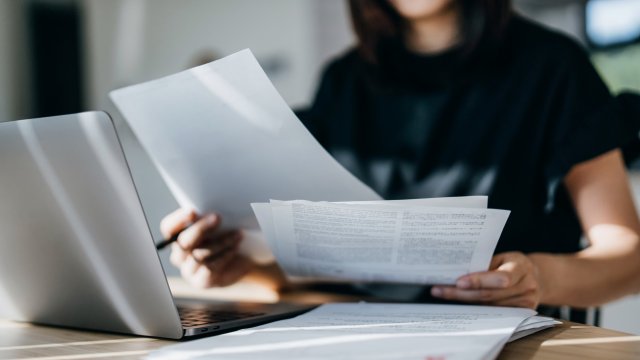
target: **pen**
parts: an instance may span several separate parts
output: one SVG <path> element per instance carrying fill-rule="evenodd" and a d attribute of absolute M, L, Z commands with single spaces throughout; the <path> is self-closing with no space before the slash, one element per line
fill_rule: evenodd
<path fill-rule="evenodd" d="M 230 251 L 234 246 L 232 245 L 222 249 L 216 254 L 211 255 L 205 259 L 198 259 L 194 257 L 195 260 L 199 263 L 206 261 L 211 261 L 217 259 L 221 257 Z M 177 240 L 180 234 L 184 229 L 171 236 L 169 239 L 164 239 L 156 244 L 157 252 L 163 249 L 169 245 Z"/>
<path fill-rule="evenodd" d="M 177 241 L 178 237 L 182 231 L 180 231 L 178 232 L 168 239 L 164 239 L 156 244 L 156 248 L 158 251 L 163 249 L 167 246 L 176 241 Z"/>

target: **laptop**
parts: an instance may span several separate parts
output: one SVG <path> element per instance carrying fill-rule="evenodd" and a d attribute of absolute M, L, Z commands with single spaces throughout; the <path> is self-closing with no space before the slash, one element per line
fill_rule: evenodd
<path fill-rule="evenodd" d="M 87 112 L 78 114 L 0 123 L 0 256 L 0 318 L 51 325 L 174 339 L 220 333 L 294 316 L 311 309 L 307 306 L 291 304 L 265 304 L 229 303 L 173 298 L 157 253 L 149 227 L 112 120 L 105 112 Z"/>

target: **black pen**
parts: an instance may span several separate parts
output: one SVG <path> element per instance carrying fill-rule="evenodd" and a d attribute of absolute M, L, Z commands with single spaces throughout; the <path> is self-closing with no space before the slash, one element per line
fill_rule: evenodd
<path fill-rule="evenodd" d="M 172 243 L 176 241 L 177 241 L 178 237 L 182 231 L 183 230 L 181 230 L 168 239 L 164 239 L 156 244 L 156 248 L 158 251 L 163 249 Z"/>

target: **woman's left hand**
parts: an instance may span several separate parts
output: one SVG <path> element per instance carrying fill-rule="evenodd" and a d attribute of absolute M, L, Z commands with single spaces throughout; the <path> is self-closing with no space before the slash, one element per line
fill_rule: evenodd
<path fill-rule="evenodd" d="M 495 255 L 492 259 L 489 271 L 467 274 L 458 279 L 455 286 L 434 286 L 431 291 L 431 295 L 442 299 L 499 306 L 522 307 L 535 309 L 541 301 L 541 288 L 537 276 L 537 268 L 533 261 L 526 255 L 520 252 L 508 252 Z"/>

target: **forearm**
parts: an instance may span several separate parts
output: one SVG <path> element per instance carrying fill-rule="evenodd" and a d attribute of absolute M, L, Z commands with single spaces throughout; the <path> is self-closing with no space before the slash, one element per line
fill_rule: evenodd
<path fill-rule="evenodd" d="M 568 305 L 578 307 L 596 306 L 632 293 L 640 292 L 640 247 L 636 233 L 626 233 L 609 240 L 606 246 L 592 246 L 582 251 L 572 254 L 552 254 L 542 253 L 530 254 L 529 257 L 536 266 L 537 275 L 542 292 L 541 303 L 551 305 Z"/>

